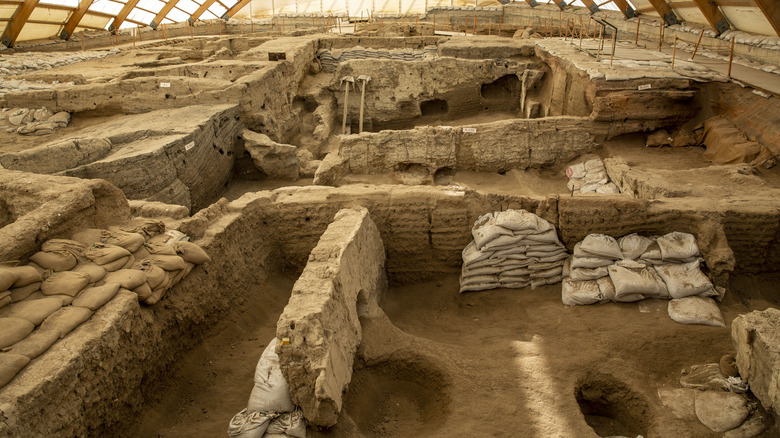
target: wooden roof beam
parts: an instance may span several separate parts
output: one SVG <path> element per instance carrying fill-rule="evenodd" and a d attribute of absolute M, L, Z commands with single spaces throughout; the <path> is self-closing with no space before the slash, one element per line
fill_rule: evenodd
<path fill-rule="evenodd" d="M 656 11 L 668 26 L 669 25 L 679 24 L 681 22 L 679 20 L 667 3 L 663 0 L 649 0 L 649 1 Z"/>
<path fill-rule="evenodd" d="M 175 7 L 179 0 L 167 0 L 165 4 L 157 14 L 149 25 L 152 29 L 156 29 L 156 28 L 173 8 Z"/>
<path fill-rule="evenodd" d="M 591 12 L 591 14 L 599 12 L 600 10 L 597 4 L 592 0 L 582 0 L 585 5 Z"/>
<path fill-rule="evenodd" d="M 216 0 L 205 0 L 198 8 L 190 17 L 188 21 L 192 26 L 196 20 L 197 21 L 200 17 Z"/>
<path fill-rule="evenodd" d="M 80 0 L 79 4 L 75 11 L 71 13 L 71 14 L 60 33 L 59 37 L 64 40 L 68 40 L 83 18 L 92 4 L 94 0 Z"/>
<path fill-rule="evenodd" d="M 120 11 L 115 18 L 113 22 L 109 27 L 109 32 L 116 34 L 119 28 L 127 18 L 127 17 L 132 10 L 137 4 L 140 0 L 128 0 Z"/>
<path fill-rule="evenodd" d="M 252 0 L 239 0 L 236 4 L 225 12 L 221 18 L 227 21 L 228 20 L 250 2 Z"/>
<path fill-rule="evenodd" d="M 780 36 L 780 3 L 777 2 L 777 0 L 755 0 L 755 3 L 770 23 L 776 33 Z"/>
<path fill-rule="evenodd" d="M 729 24 L 713 0 L 694 0 L 710 25 L 718 34 L 722 33 L 730 29 Z"/>
<path fill-rule="evenodd" d="M 0 40 L 6 47 L 12 47 L 15 43 L 21 31 L 35 8 L 39 2 L 39 0 L 25 0 L 17 9 L 11 19 L 1 37 Z"/>
<path fill-rule="evenodd" d="M 627 18 L 632 18 L 637 15 L 633 8 L 628 4 L 626 0 L 613 0 L 613 1 L 623 15 Z"/>

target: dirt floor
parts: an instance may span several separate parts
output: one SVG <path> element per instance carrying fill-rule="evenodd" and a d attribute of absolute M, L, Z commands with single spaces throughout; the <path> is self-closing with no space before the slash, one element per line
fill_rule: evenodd
<path fill-rule="evenodd" d="M 458 295 L 458 277 L 454 275 L 425 283 L 390 287 L 383 305 L 387 317 L 363 320 L 364 340 L 339 424 L 329 431 L 308 431 L 312 437 L 420 437 L 595 436 L 582 411 L 601 435 L 701 437 L 718 436 L 696 421 L 677 420 L 663 407 L 657 395 L 658 388 L 677 388 L 681 369 L 690 365 L 717 362 L 723 354 L 733 351 L 728 328 L 682 325 L 671 320 L 666 313 L 666 301 L 654 300 L 628 304 L 615 303 L 567 308 L 560 302 L 561 284 L 534 289 L 503 289 Z M 224 436 L 231 417 L 245 406 L 253 384 L 254 367 L 265 345 L 274 336 L 276 324 L 294 282 L 293 276 L 275 275 L 247 302 L 238 304 L 229 319 L 215 329 L 216 334 L 184 357 L 138 422 L 139 427 L 125 435 L 166 437 Z M 735 277 L 732 291 L 720 305 L 728 325 L 739 313 L 780 305 L 772 295 L 778 276 Z M 582 399 L 594 392 L 616 403 L 612 407 Z"/>

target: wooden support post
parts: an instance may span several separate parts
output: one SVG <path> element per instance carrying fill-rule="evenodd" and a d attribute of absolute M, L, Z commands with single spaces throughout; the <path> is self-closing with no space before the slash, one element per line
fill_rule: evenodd
<path fill-rule="evenodd" d="M 579 44 L 579 48 L 581 51 L 582 47 L 582 40 L 583 34 L 582 36 L 583 28 L 583 20 L 581 16 L 580 18 L 580 24 L 579 39 L 580 39 Z"/>
<path fill-rule="evenodd" d="M 473 29 L 473 35 L 477 36 L 477 18 L 475 14 L 474 18 Z"/>
<path fill-rule="evenodd" d="M 673 50 L 672 62 L 671 66 L 672 70 L 674 69 L 676 54 L 676 46 L 678 38 L 677 36 L 674 37 Z"/>
<path fill-rule="evenodd" d="M 638 45 L 638 39 L 640 27 L 641 17 L 638 17 L 637 21 L 637 25 L 635 39 L 635 45 Z"/>
<path fill-rule="evenodd" d="M 662 50 L 663 34 L 664 26 L 662 22 L 659 27 L 659 36 L 658 51 L 661 52 Z"/>
<path fill-rule="evenodd" d="M 341 26 L 341 19 L 342 18 L 338 17 L 338 25 L 339 33 L 342 33 Z"/>
<path fill-rule="evenodd" d="M 610 59 L 610 67 L 612 67 L 613 63 L 614 55 L 616 51 L 616 50 L 617 30 L 613 29 L 612 48 Z"/>
<path fill-rule="evenodd" d="M 592 21 L 592 17 L 589 17 L 589 20 L 586 35 L 587 38 L 590 38 L 590 26 Z M 595 35 L 595 28 L 594 30 L 594 37 Z"/>
<path fill-rule="evenodd" d="M 696 54 L 701 41 L 703 36 L 704 29 L 702 29 L 702 30 L 695 46 L 695 48 L 692 55 L 690 59 L 693 60 Z"/>
<path fill-rule="evenodd" d="M 133 48 L 136 48 L 136 40 L 135 36 L 136 28 L 133 28 L 132 31 L 132 36 Z"/>
<path fill-rule="evenodd" d="M 597 60 L 600 60 L 601 46 L 602 48 L 603 38 L 603 26 L 599 26 L 599 39 L 597 49 Z"/>
<path fill-rule="evenodd" d="M 735 37 L 732 37 L 731 42 L 730 51 L 730 55 L 729 60 L 727 77 L 731 79 L 732 64 L 733 60 L 734 48 Z"/>
<path fill-rule="evenodd" d="M 194 23 L 190 23 L 189 26 L 190 27 L 191 39 L 194 39 Z"/>

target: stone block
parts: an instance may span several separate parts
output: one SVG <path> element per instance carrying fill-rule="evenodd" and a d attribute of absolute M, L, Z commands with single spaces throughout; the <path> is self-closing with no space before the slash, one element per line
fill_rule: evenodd
<path fill-rule="evenodd" d="M 737 366 L 741 376 L 749 385 L 752 392 L 761 402 L 765 409 L 772 411 L 776 414 L 780 413 L 780 309 L 774 308 L 769 308 L 763 311 L 755 311 L 741 315 L 733 320 L 731 334 L 737 353 L 736 358 Z"/>

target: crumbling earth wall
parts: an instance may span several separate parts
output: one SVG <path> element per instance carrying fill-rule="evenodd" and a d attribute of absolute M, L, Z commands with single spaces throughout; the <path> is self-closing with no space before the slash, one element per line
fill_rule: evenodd
<path fill-rule="evenodd" d="M 364 207 L 339 211 L 312 251 L 306 266 L 293 288 L 292 295 L 277 324 L 277 338 L 284 341 L 277 347 L 283 374 L 289 384 L 293 401 L 301 407 L 308 422 L 316 426 L 329 427 L 336 424 L 343 404 L 342 397 L 351 379 L 355 353 L 362 339 L 360 317 L 378 309 L 378 299 L 386 287 L 385 252 L 378 230 Z"/>

